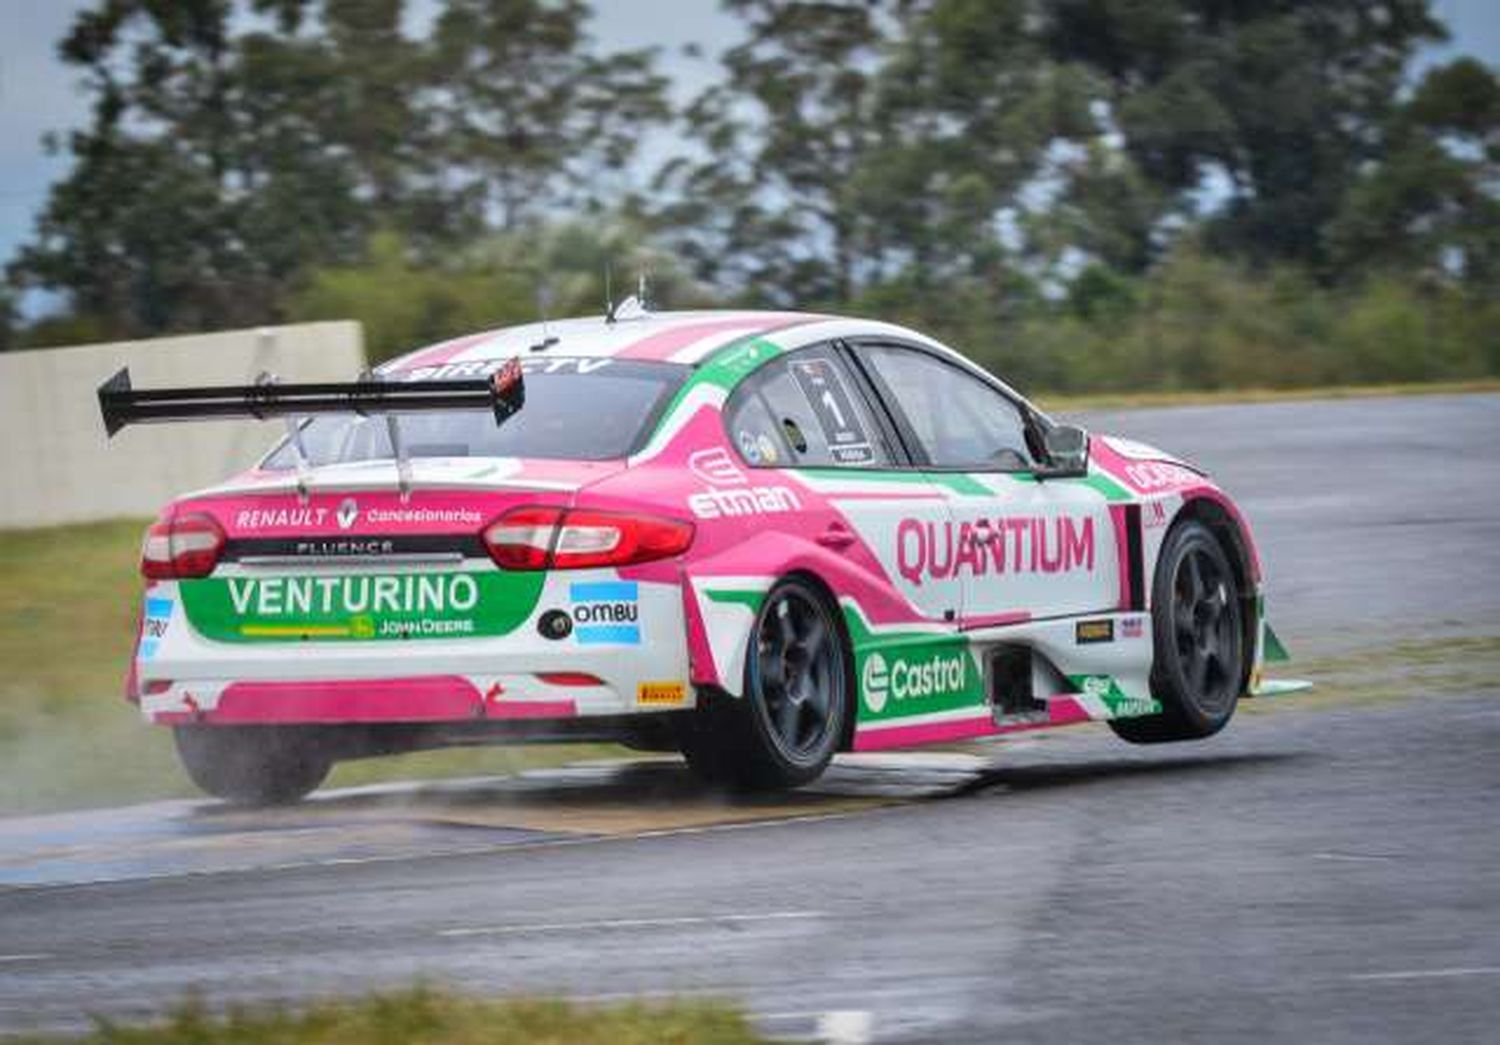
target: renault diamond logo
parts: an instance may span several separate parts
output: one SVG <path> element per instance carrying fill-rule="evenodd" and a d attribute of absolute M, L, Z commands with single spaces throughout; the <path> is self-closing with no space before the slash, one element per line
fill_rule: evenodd
<path fill-rule="evenodd" d="M 336 519 L 340 528 L 347 530 L 354 524 L 358 517 L 359 511 L 356 501 L 352 498 L 346 498 L 340 505 L 336 514 Z"/>

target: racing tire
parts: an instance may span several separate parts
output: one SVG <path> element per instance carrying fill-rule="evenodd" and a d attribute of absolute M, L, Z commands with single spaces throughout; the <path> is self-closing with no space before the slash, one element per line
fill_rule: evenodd
<path fill-rule="evenodd" d="M 1116 735 L 1130 742 L 1144 744 L 1200 739 L 1216 734 L 1229 722 L 1248 678 L 1248 658 L 1243 622 L 1243 603 L 1232 564 L 1218 538 L 1202 523 L 1190 520 L 1175 526 L 1164 542 L 1153 583 L 1154 655 L 1150 690 L 1163 709 L 1160 714 L 1109 722 Z"/>
<path fill-rule="evenodd" d="M 322 783 L 333 766 L 333 759 L 321 751 L 307 732 L 294 728 L 270 726 L 175 726 L 174 738 L 181 763 L 191 780 L 204 792 L 238 805 L 263 806 L 291 804 L 307 795 Z"/>
<path fill-rule="evenodd" d="M 696 717 L 683 737 L 682 751 L 694 772 L 708 782 L 741 790 L 782 790 L 809 784 L 823 773 L 841 743 L 851 711 L 851 687 L 846 639 L 830 599 L 808 581 L 794 577 L 779 582 L 768 594 L 756 616 L 747 653 L 743 694 L 739 699 L 721 691 L 702 693 Z"/>

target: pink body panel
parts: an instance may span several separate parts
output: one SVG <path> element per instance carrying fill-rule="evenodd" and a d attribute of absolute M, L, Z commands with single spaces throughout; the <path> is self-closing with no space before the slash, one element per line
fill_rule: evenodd
<path fill-rule="evenodd" d="M 484 719 L 568 718 L 577 713 L 572 699 L 545 701 L 506 701 L 500 693 L 483 694 L 467 679 L 456 675 L 370 680 L 333 680 L 317 682 L 235 682 L 226 687 L 214 708 L 198 713 L 164 713 L 155 718 L 162 723 L 261 724 L 306 724 L 352 722 L 376 723 L 460 721 Z"/>
<path fill-rule="evenodd" d="M 618 353 L 618 357 L 627 359 L 665 361 L 685 347 L 720 334 L 726 343 L 738 337 L 765 333 L 778 328 L 811 321 L 820 317 L 797 313 L 753 313 L 680 325 L 650 334 L 631 344 Z"/>
<path fill-rule="evenodd" d="M 870 751 L 937 743 L 949 743 L 968 739 L 1083 723 L 1091 720 L 1089 714 L 1075 699 L 1065 695 L 1051 697 L 1048 703 L 1048 719 L 1041 721 L 998 725 L 987 712 L 968 718 L 876 728 L 857 729 L 852 746 L 854 751 Z"/>

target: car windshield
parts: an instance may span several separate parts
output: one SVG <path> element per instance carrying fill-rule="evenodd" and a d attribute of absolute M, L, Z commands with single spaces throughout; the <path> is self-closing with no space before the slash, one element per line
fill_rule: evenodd
<path fill-rule="evenodd" d="M 526 359 L 525 406 L 500 426 L 488 410 L 462 410 L 398 415 L 401 442 L 409 458 L 513 457 L 579 460 L 604 460 L 627 456 L 634 451 L 691 368 L 673 364 L 592 359 L 583 360 Z M 385 418 L 339 414 L 314 417 L 301 425 L 302 441 L 309 463 L 319 465 L 387 459 L 394 457 Z M 283 440 L 261 463 L 266 470 L 294 469 L 296 458 L 288 440 Z M 446 368 L 427 377 L 464 378 L 485 376 L 485 368 L 461 373 Z M 502 360 L 486 366 L 492 371 Z"/>

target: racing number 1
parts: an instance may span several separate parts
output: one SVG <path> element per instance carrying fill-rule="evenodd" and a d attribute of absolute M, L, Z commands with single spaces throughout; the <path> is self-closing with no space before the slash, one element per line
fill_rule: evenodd
<path fill-rule="evenodd" d="M 830 361 L 821 357 L 795 361 L 792 365 L 792 372 L 805 398 L 814 411 L 834 459 L 842 464 L 864 464 L 873 459 L 873 449 L 869 439 L 852 407 L 847 391 Z"/>

